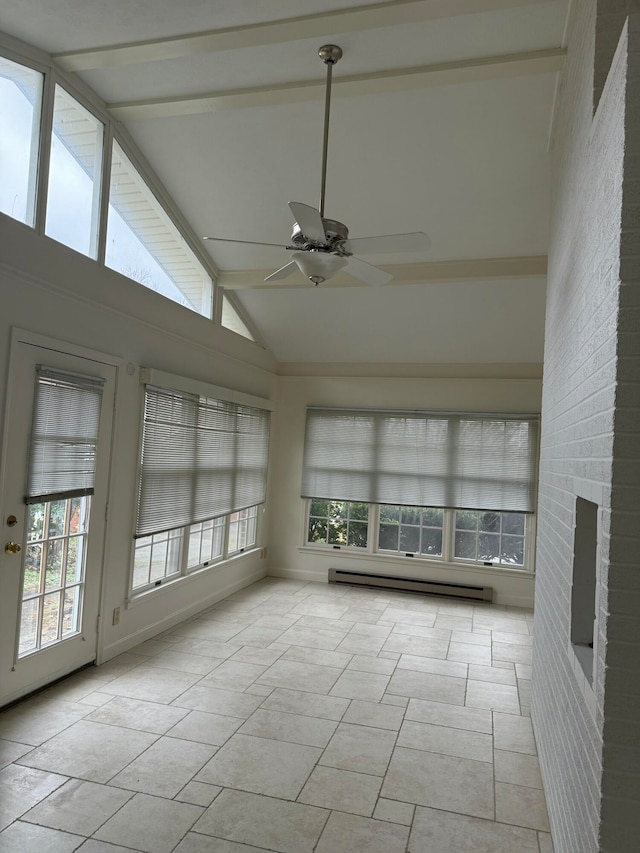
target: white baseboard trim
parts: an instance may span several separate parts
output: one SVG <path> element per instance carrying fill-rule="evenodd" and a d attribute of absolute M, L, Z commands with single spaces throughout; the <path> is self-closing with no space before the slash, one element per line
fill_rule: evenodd
<path fill-rule="evenodd" d="M 248 575 L 244 575 L 240 578 L 218 588 L 210 595 L 190 604 L 151 624 L 104 647 L 96 662 L 99 665 L 123 653 L 169 629 L 243 588 L 252 584 L 265 577 L 267 573 L 263 568 Z"/>

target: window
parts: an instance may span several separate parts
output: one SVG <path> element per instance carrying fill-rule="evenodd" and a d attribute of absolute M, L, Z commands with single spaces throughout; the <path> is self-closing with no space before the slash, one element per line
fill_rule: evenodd
<path fill-rule="evenodd" d="M 308 409 L 301 495 L 308 500 L 307 544 L 331 547 L 360 547 L 372 552 L 453 562 L 461 561 L 524 568 L 527 561 L 526 541 L 535 504 L 537 453 L 537 420 L 534 416 L 320 409 Z M 370 526 L 376 531 L 375 537 L 366 536 Z"/>
<path fill-rule="evenodd" d="M 347 547 L 366 548 L 368 539 L 368 525 L 369 509 L 367 504 L 344 501 L 316 500 L 311 501 L 309 514 L 308 541 L 315 544 L 324 544 L 336 547 Z"/>
<path fill-rule="evenodd" d="M 467 510 L 458 510 L 455 514 L 455 540 L 454 557 L 458 559 L 515 565 L 521 567 L 524 563 L 525 514 L 521 513 L 487 512 Z"/>
<path fill-rule="evenodd" d="M 2 130 L 0 137 L 0 211 L 30 226 L 34 225 L 36 183 L 38 163 L 39 133 L 43 80 L 42 74 L 4 58 L 0 57 L 0 126 Z"/>
<path fill-rule="evenodd" d="M 258 533 L 258 505 L 220 517 L 178 528 L 141 537 L 135 540 L 133 564 L 132 591 L 137 593 L 160 586 L 167 581 L 173 580 L 215 564 L 255 547 Z"/>
<path fill-rule="evenodd" d="M 103 135 L 104 128 L 102 123 L 83 107 L 60 86 L 56 85 L 55 90 L 50 160 L 45 234 L 94 259 L 97 254 Z"/>
<path fill-rule="evenodd" d="M 407 507 L 384 505 L 379 509 L 380 515 L 378 541 L 378 549 L 402 553 L 411 553 L 434 557 L 441 557 L 443 553 L 443 532 L 444 510 L 435 508 Z"/>
<path fill-rule="evenodd" d="M 241 552 L 255 544 L 256 540 L 257 507 L 252 507 L 231 514 L 229 518 L 228 555 Z"/>
<path fill-rule="evenodd" d="M 312 499 L 307 501 L 308 515 L 306 545 L 330 548 L 360 548 L 370 553 L 388 556 L 409 557 L 453 563 L 462 562 L 526 569 L 528 555 L 528 543 L 532 535 L 530 516 L 523 513 L 505 513 L 474 510 L 457 510 L 429 507 L 410 507 Z M 369 528 L 375 530 L 375 537 L 366 535 Z"/>
<path fill-rule="evenodd" d="M 109 267 L 180 304 L 207 317 L 212 313 L 212 281 L 188 246 L 186 242 L 118 143 L 114 140 L 112 154 L 106 253 L 105 263 Z"/>
<path fill-rule="evenodd" d="M 221 325 L 226 328 L 250 340 L 255 341 L 254 337 L 230 300 L 228 296 L 224 293 L 222 305 Z"/>

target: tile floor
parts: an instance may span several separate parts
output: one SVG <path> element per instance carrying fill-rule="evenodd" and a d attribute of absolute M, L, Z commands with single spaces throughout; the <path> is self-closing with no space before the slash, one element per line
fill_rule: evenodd
<path fill-rule="evenodd" d="M 219 603 L 194 618 L 98 668 L 84 671 L 0 714 L 0 851 L 61 853 L 258 853 L 263 850 L 299 853 L 552 853 L 552 845 L 528 708 L 531 671 L 531 612 L 442 598 L 267 578 Z"/>

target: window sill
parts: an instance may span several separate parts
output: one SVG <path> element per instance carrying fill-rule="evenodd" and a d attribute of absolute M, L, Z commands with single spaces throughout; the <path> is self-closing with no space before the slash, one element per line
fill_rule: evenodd
<path fill-rule="evenodd" d="M 252 547 L 232 555 L 225 560 L 220 560 L 193 570 L 184 575 L 179 576 L 166 581 L 157 586 L 137 591 L 130 592 L 125 604 L 126 609 L 129 610 L 146 601 L 151 597 L 155 597 L 160 591 L 172 589 L 177 585 L 183 585 L 200 577 L 204 574 L 223 567 L 227 567 L 240 560 L 254 554 L 259 554 L 262 546 L 252 546 Z"/>
<path fill-rule="evenodd" d="M 427 568 L 442 569 L 454 572 L 481 572 L 486 575 L 521 577 L 534 578 L 534 572 L 526 567 L 520 568 L 509 568 L 496 565 L 488 566 L 476 563 L 459 561 L 453 562 L 442 560 L 389 555 L 346 548 L 336 549 L 305 545 L 299 546 L 298 550 L 303 553 L 321 555 L 360 560 L 391 564 L 398 566 L 407 564 Z"/>

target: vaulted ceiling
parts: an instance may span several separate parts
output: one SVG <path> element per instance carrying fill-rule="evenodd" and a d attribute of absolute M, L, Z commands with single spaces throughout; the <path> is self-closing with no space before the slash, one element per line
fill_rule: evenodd
<path fill-rule="evenodd" d="M 285 281 L 264 283 L 264 277 L 289 260 L 285 250 L 218 243 L 204 244 L 220 272 L 219 284 L 232 293 L 266 345 L 280 362 L 493 363 L 541 362 L 554 101 L 564 59 L 563 31 L 569 0 L 399 0 L 364 4 L 345 0 L 139 0 L 3 0 L 2 26 L 7 33 L 54 55 L 57 62 L 91 87 L 125 126 L 197 234 L 276 243 L 288 243 L 293 220 L 286 202 L 294 200 L 317 206 L 320 189 L 325 68 L 316 53 L 328 41 L 340 45 L 345 55 L 335 68 L 325 215 L 346 223 L 352 237 L 425 230 L 433 242 L 429 252 L 364 257 L 395 275 L 385 287 L 369 288 L 344 273 L 315 288 L 298 273 Z"/>

